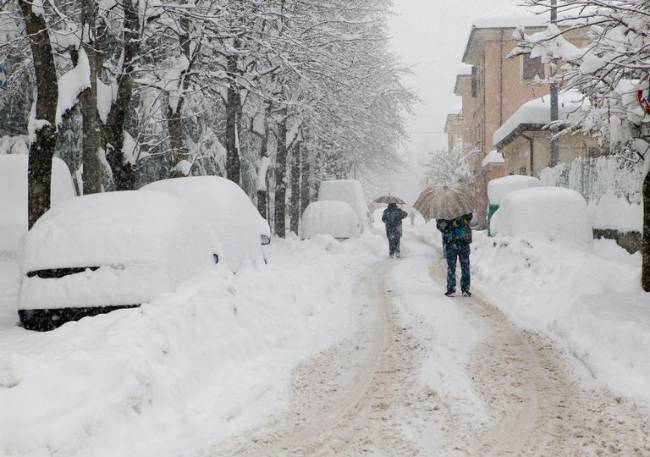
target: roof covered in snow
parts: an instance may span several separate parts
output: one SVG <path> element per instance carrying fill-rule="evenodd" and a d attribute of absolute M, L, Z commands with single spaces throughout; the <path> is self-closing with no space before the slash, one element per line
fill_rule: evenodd
<path fill-rule="evenodd" d="M 550 96 L 546 95 L 523 104 L 493 135 L 493 143 L 497 149 L 500 149 L 511 141 L 523 130 L 540 130 L 550 122 Z M 570 90 L 559 94 L 559 120 L 562 121 L 577 119 L 582 111 L 588 108 L 588 103 L 580 93 L 574 90 Z"/>
<path fill-rule="evenodd" d="M 477 30 L 490 29 L 513 29 L 519 27 L 543 27 L 550 22 L 550 16 L 548 12 L 544 11 L 530 9 L 513 2 L 512 4 L 503 6 L 475 19 L 472 23 L 462 61 L 467 64 L 467 57 Z"/>
<path fill-rule="evenodd" d="M 482 161 L 482 167 L 486 167 L 490 165 L 495 165 L 502 164 L 506 161 L 505 160 L 502 154 L 495 150 L 491 150 L 485 157 Z"/>

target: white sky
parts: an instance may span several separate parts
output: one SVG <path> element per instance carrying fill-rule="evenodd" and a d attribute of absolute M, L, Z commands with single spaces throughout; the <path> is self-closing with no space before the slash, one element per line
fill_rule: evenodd
<path fill-rule="evenodd" d="M 447 111 L 459 100 L 453 94 L 453 87 L 471 25 L 473 20 L 503 7 L 512 7 L 518 0 L 394 0 L 395 17 L 391 20 L 392 50 L 402 63 L 412 69 L 413 74 L 404 80 L 406 85 L 414 90 L 421 100 L 409 122 L 408 131 L 413 132 L 443 132 Z M 392 178 L 386 191 L 402 196 L 408 201 L 413 201 L 421 189 L 422 167 L 418 165 L 427 149 L 446 148 L 447 137 L 443 134 L 433 134 L 412 133 L 404 155 L 411 166 Z"/>

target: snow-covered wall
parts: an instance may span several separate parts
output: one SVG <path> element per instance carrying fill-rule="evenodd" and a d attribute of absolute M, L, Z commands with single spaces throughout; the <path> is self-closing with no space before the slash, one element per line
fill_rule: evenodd
<path fill-rule="evenodd" d="M 595 229 L 608 229 L 623 232 L 640 232 L 642 228 L 642 219 L 641 190 L 645 169 L 644 163 L 629 161 L 617 156 L 595 157 L 578 158 L 569 164 L 561 164 L 555 167 L 543 169 L 540 175 L 540 179 L 544 185 L 566 187 L 580 192 L 587 200 L 592 224 Z"/>

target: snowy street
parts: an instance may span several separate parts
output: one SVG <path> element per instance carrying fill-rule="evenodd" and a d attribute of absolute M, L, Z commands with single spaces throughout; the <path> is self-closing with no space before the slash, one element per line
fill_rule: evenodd
<path fill-rule="evenodd" d="M 445 269 L 432 225 L 408 227 L 403 244 L 404 259 L 386 259 L 384 236 L 376 229 L 357 240 L 340 243 L 323 236 L 310 241 L 277 241 L 270 266 L 248 270 L 233 278 L 219 276 L 200 278 L 139 311 L 127 310 L 87 319 L 45 334 L 29 333 L 12 326 L 7 297 L 3 296 L 3 326 L 0 330 L 0 407 L 11 414 L 0 417 L 0 449 L 3 455 L 38 456 L 54 453 L 61 456 L 112 455 L 217 457 L 222 456 L 362 456 L 447 456 L 650 455 L 650 402 L 612 393 L 587 365 L 546 337 L 515 326 L 495 305 L 481 298 L 444 297 L 442 284 Z M 4 262 L 2 282 L 10 285 L 17 271 Z"/>
<path fill-rule="evenodd" d="M 615 455 L 650 455 L 650 405 L 626 400 L 598 387 L 586 388 L 577 381 L 575 365 L 547 339 L 516 327 L 494 306 L 478 298 L 447 299 L 440 292 L 444 269 L 438 254 L 412 234 L 406 243 L 408 258 L 399 261 L 381 260 L 369 267 L 360 279 L 359 290 L 365 293 L 357 302 L 357 332 L 334 347 L 301 365 L 294 375 L 292 401 L 289 410 L 268 424 L 219 445 L 201 455 L 210 456 L 244 455 L 385 456 L 441 455 L 445 456 L 478 455 L 482 456 Z"/>

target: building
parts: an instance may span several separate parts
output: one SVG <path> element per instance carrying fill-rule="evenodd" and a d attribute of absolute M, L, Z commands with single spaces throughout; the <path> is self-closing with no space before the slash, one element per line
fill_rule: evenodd
<path fill-rule="evenodd" d="M 448 137 L 448 151 L 451 151 L 457 148 L 462 148 L 464 143 L 464 125 L 462 113 L 462 106 L 459 102 L 459 104 L 452 106 L 446 119 L 444 130 Z"/>
<path fill-rule="evenodd" d="M 527 102 L 540 98 L 549 93 L 549 87 L 540 82 L 548 75 L 549 68 L 538 58 L 532 58 L 528 56 L 508 57 L 518 44 L 513 38 L 513 33 L 517 27 L 524 26 L 528 34 L 546 29 L 550 16 L 526 13 L 525 9 L 518 7 L 515 11 L 474 21 L 463 55 L 464 71 L 458 72 L 454 93 L 462 98 L 462 117 L 464 125 L 463 145 L 476 149 L 476 211 L 479 222 L 486 220 L 487 196 L 487 183 L 489 179 L 505 175 L 508 168 L 509 156 L 504 156 L 505 162 L 501 164 L 493 161 L 487 161 L 487 170 L 483 166 L 486 157 L 494 148 L 494 134 Z M 579 46 L 584 45 L 586 41 L 581 32 L 577 31 L 566 36 L 570 41 Z M 541 166 L 543 157 L 537 158 Z"/>
<path fill-rule="evenodd" d="M 505 174 L 516 174 L 538 176 L 543 169 L 549 166 L 550 158 L 550 131 L 544 127 L 550 122 L 550 96 L 544 96 L 525 103 L 493 134 L 493 142 L 496 148 L 504 156 Z M 579 157 L 593 157 L 601 155 L 601 149 L 596 139 L 580 133 L 565 133 L 559 139 L 560 163 L 569 163 Z M 581 115 L 581 111 L 589 109 L 589 104 L 578 92 L 570 91 L 560 94 L 558 102 L 559 120 L 570 120 Z"/>

